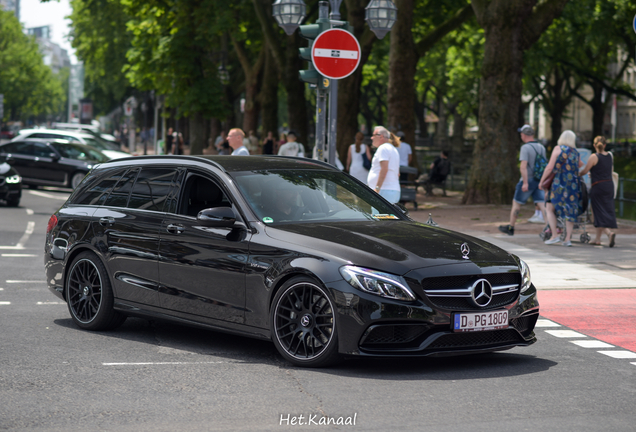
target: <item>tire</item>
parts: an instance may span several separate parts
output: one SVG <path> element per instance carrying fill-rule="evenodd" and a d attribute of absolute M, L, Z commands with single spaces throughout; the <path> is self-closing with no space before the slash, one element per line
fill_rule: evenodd
<path fill-rule="evenodd" d="M 318 285 L 313 279 L 306 277 L 295 277 L 286 282 L 276 294 L 270 314 L 270 325 L 273 341 L 277 349 L 284 359 L 295 365 L 305 367 L 323 367 L 331 365 L 339 361 L 336 315 L 334 304 L 326 290 Z"/>
<path fill-rule="evenodd" d="M 72 262 L 67 278 L 65 287 L 67 304 L 72 318 L 76 325 L 83 329 L 97 331 L 114 329 L 123 323 L 126 317 L 113 309 L 114 297 L 105 266 L 93 252 L 86 251 L 79 254 Z"/>
<path fill-rule="evenodd" d="M 86 175 L 86 173 L 80 172 L 75 172 L 71 177 L 69 187 L 71 187 L 73 190 L 76 189 L 78 185 L 79 185 Z"/>

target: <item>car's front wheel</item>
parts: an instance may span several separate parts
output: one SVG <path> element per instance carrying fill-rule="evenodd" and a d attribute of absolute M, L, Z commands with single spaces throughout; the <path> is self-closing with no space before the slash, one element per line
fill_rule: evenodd
<path fill-rule="evenodd" d="M 86 251 L 79 254 L 72 262 L 66 283 L 66 298 L 71 316 L 74 322 L 81 328 L 89 330 L 108 330 L 116 328 L 124 322 L 127 318 L 113 309 L 114 297 L 105 266 L 93 252 Z"/>
<path fill-rule="evenodd" d="M 295 365 L 307 367 L 322 367 L 336 363 L 339 359 L 336 320 L 336 310 L 328 292 L 313 280 L 307 277 L 295 277 L 286 282 L 276 294 L 271 311 L 270 318 L 273 342 L 280 353 L 284 358 Z"/>

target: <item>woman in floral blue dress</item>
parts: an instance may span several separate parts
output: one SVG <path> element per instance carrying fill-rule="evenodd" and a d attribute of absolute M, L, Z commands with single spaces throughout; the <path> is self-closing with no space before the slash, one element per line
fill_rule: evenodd
<path fill-rule="evenodd" d="M 571 237 L 575 222 L 580 213 L 580 193 L 579 168 L 583 165 L 576 147 L 576 134 L 570 130 L 566 130 L 561 135 L 553 151 L 549 162 L 544 171 L 541 183 L 553 171 L 555 175 L 552 185 L 546 195 L 546 212 L 552 235 L 550 239 L 546 240 L 544 244 L 554 244 L 560 241 L 557 229 L 557 216 L 565 220 L 566 230 L 566 235 L 562 246 L 572 246 Z"/>

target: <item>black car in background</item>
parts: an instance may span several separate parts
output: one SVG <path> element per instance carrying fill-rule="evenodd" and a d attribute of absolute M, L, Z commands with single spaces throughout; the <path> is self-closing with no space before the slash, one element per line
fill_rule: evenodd
<path fill-rule="evenodd" d="M 18 172 L 12 167 L 6 157 L 0 156 L 0 200 L 4 200 L 8 206 L 15 207 L 19 205 L 21 197 L 21 193 L 22 179 Z"/>
<path fill-rule="evenodd" d="M 60 140 L 32 139 L 14 141 L 0 145 L 0 155 L 8 159 L 13 167 L 20 173 L 24 184 L 32 186 L 54 186 L 75 188 L 95 164 L 110 160 L 98 150 L 86 145 Z"/>
<path fill-rule="evenodd" d="M 357 180 L 327 164 L 304 158 L 237 156 L 157 156 L 113 161 L 96 166 L 47 224 L 44 261 L 49 290 L 68 303 L 69 313 L 78 327 L 90 330 L 115 329 L 129 316 L 168 320 L 272 341 L 282 356 L 296 365 L 313 367 L 331 364 L 343 356 L 440 356 L 488 352 L 529 345 L 537 341 L 533 331 L 539 312 L 536 290 L 531 282 L 529 268 L 520 258 L 482 240 L 411 220 L 403 210 L 391 204 Z"/>

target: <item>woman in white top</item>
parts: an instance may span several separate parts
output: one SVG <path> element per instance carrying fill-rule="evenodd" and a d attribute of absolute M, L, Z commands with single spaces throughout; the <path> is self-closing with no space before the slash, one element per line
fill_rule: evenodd
<path fill-rule="evenodd" d="M 348 173 L 362 182 L 366 183 L 368 178 L 369 170 L 363 166 L 363 154 L 365 154 L 370 162 L 371 160 L 371 156 L 370 151 L 367 145 L 362 143 L 364 139 L 364 134 L 361 132 L 357 132 L 355 138 L 355 144 L 349 146 L 346 164 Z"/>
<path fill-rule="evenodd" d="M 401 192 L 399 180 L 399 173 L 400 159 L 398 151 L 396 147 L 399 147 L 399 140 L 393 139 L 394 144 L 391 143 L 392 134 L 385 127 L 379 126 L 374 129 L 372 137 L 372 145 L 377 148 L 372 160 L 372 165 L 368 175 L 367 184 L 388 201 L 395 204 L 399 201 Z"/>

